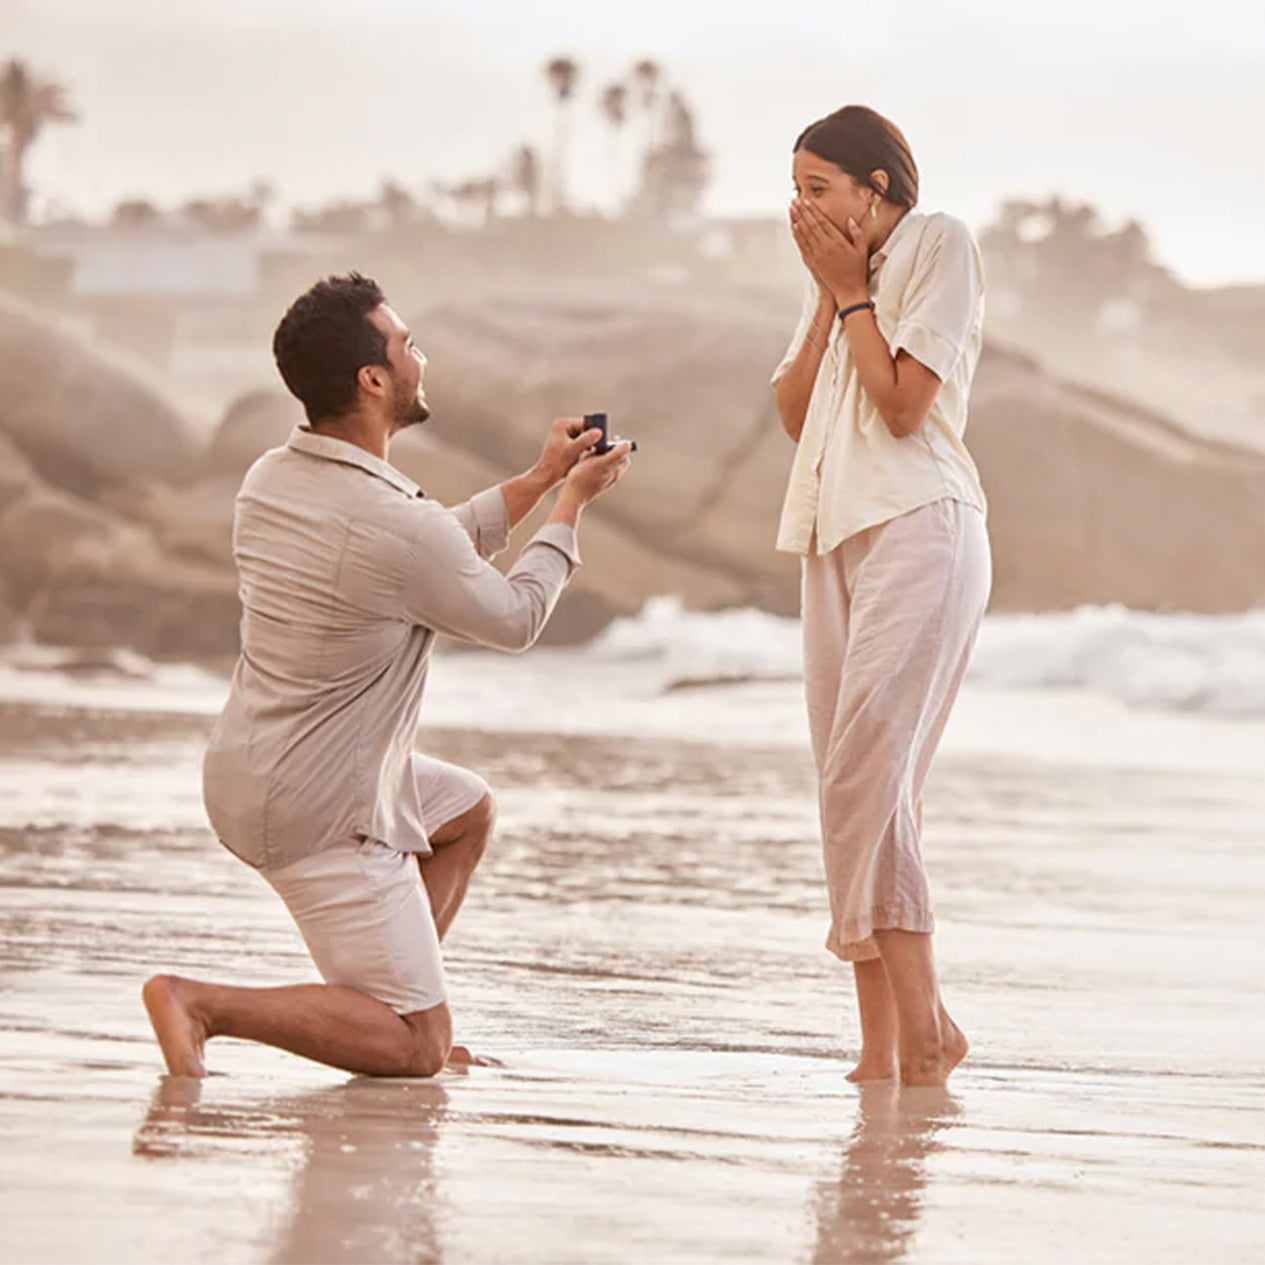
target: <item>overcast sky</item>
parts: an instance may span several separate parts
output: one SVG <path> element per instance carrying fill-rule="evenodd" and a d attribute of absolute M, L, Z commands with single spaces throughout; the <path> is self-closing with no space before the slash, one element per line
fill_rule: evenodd
<path fill-rule="evenodd" d="M 714 156 L 709 208 L 718 213 L 779 212 L 789 189 L 789 146 L 801 126 L 842 103 L 864 101 L 897 120 L 911 140 L 922 171 L 924 208 L 950 210 L 980 227 L 1004 197 L 1058 194 L 1095 203 L 1111 223 L 1133 215 L 1145 224 L 1161 260 L 1195 283 L 1265 281 L 1265 17 L 1248 1 L 1066 0 L 1041 12 L 1022 0 L 891 0 L 885 5 L 802 0 L 755 4 L 646 0 L 620 7 L 589 0 L 152 0 L 0 0 L 0 58 L 21 55 L 69 86 L 82 123 L 49 131 L 32 153 L 30 177 L 37 189 L 73 209 L 97 215 L 126 195 L 168 202 L 271 180 L 286 204 L 307 204 L 340 194 L 369 194 L 388 176 L 420 190 L 431 176 L 448 180 L 490 172 L 523 140 L 549 147 L 553 106 L 540 69 L 549 54 L 570 53 L 584 67 L 576 107 L 570 185 L 577 201 L 602 205 L 627 173 L 613 166 L 610 139 L 595 105 L 601 89 L 643 55 L 658 59 L 695 108 L 702 142 Z"/>

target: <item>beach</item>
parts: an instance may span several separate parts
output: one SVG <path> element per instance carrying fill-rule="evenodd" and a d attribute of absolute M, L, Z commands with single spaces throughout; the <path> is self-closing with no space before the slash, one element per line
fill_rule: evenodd
<path fill-rule="evenodd" d="M 858 1036 L 846 972 L 827 955 L 813 788 L 795 682 L 772 677 L 664 689 L 663 660 L 614 640 L 590 655 L 441 655 L 420 740 L 425 749 L 480 770 L 498 793 L 499 832 L 446 947 L 458 1038 L 501 1064 L 398 1083 L 355 1078 L 243 1042 L 213 1042 L 204 1083 L 164 1077 L 137 991 L 153 969 L 259 985 L 316 979 L 280 902 L 210 836 L 199 801 L 199 753 L 225 685 L 214 674 L 129 661 L 75 666 L 38 653 L 0 668 L 0 1254 L 7 1261 L 879 1262 L 1254 1261 L 1265 1238 L 1265 971 L 1260 911 L 1265 885 L 1265 724 L 1259 719 L 1144 711 L 1101 696 L 968 684 L 929 789 L 926 838 L 945 995 L 975 1048 L 945 1093 L 846 1083 Z"/>

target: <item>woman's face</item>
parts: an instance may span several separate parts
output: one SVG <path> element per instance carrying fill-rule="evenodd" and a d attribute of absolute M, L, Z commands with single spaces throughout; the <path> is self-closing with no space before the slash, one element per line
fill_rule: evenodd
<path fill-rule="evenodd" d="M 840 229 L 846 231 L 848 220 L 852 219 L 863 228 L 867 223 L 869 206 L 876 196 L 873 191 L 864 187 L 834 164 L 816 155 L 803 147 L 793 154 L 793 182 L 797 198 L 818 208 Z"/>

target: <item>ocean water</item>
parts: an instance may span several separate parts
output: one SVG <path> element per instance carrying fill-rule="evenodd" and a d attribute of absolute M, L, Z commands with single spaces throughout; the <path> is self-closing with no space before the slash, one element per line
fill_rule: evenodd
<path fill-rule="evenodd" d="M 974 1047 L 946 1094 L 846 1084 L 857 1035 L 847 974 L 822 948 L 826 917 L 792 623 L 743 612 L 700 618 L 661 603 L 581 651 L 538 650 L 519 658 L 450 652 L 438 658 L 419 742 L 486 775 L 500 800 L 499 832 L 446 947 L 459 1037 L 503 1064 L 427 1082 L 370 1082 L 241 1042 L 212 1043 L 202 1085 L 163 1077 L 137 992 L 153 969 L 258 985 L 314 979 L 300 940 L 271 891 L 209 836 L 198 798 L 198 761 L 225 682 L 197 669 L 22 649 L 0 664 L 0 1259 L 19 1261 L 876 1262 L 1257 1261 L 1265 1238 L 1265 960 L 1265 719 L 1221 696 L 1249 697 L 1265 654 L 1259 619 L 1164 622 L 1109 612 L 990 622 L 928 790 L 926 841 L 946 998 Z"/>

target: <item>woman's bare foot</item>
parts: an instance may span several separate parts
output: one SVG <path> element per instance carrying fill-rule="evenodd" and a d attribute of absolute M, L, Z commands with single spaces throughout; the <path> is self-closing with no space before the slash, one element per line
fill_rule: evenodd
<path fill-rule="evenodd" d="M 889 1080 L 897 1079 L 898 1067 L 895 1051 L 889 1052 L 885 1055 L 874 1055 L 863 1050 L 857 1065 L 846 1077 L 849 1082 L 857 1084 Z"/>
<path fill-rule="evenodd" d="M 914 1087 L 944 1087 L 951 1072 L 962 1062 L 969 1050 L 969 1042 L 942 1006 L 939 1018 L 938 1033 L 903 1048 L 900 1053 L 900 1080 L 902 1085 Z"/>
<path fill-rule="evenodd" d="M 207 1036 L 204 1025 L 194 1015 L 187 999 L 187 982 L 173 976 L 157 975 L 150 978 L 143 987 L 142 995 L 153 1029 L 162 1051 L 169 1072 L 173 1075 L 200 1078 L 205 1075 L 203 1049 Z"/>
<path fill-rule="evenodd" d="M 970 1048 L 969 1043 L 965 1035 L 942 1007 L 940 1017 L 946 1076 L 952 1072 L 966 1057 Z"/>

